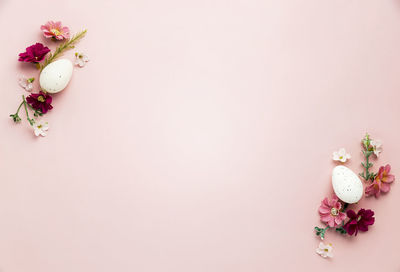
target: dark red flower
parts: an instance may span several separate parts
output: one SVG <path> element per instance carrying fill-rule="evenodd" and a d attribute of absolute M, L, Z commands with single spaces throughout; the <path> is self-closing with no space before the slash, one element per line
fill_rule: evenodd
<path fill-rule="evenodd" d="M 34 94 L 32 94 L 26 98 L 27 103 L 31 105 L 33 109 L 38 110 L 39 110 L 44 114 L 46 113 L 53 108 L 51 104 L 52 102 L 52 98 L 49 94 L 43 93 L 45 92 L 40 91 L 40 93 Z"/>
<path fill-rule="evenodd" d="M 30 46 L 26 48 L 26 52 L 22 53 L 19 54 L 19 61 L 33 63 L 37 63 L 43 60 L 45 56 L 50 50 L 49 48 L 40 43 L 36 43 L 36 44 Z"/>
<path fill-rule="evenodd" d="M 349 220 L 343 227 L 347 232 L 349 235 L 353 235 L 353 234 L 357 235 L 358 231 L 368 231 L 368 227 L 369 225 L 373 225 L 375 220 L 373 211 L 369 209 L 368 210 L 362 209 L 360 209 L 357 214 L 352 210 L 348 210 L 347 213 Z"/>

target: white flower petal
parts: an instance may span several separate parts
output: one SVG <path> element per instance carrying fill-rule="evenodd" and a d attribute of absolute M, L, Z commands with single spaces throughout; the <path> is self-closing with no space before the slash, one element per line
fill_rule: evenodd
<path fill-rule="evenodd" d="M 332 251 L 333 249 L 331 244 L 329 244 L 325 245 L 324 243 L 320 242 L 319 246 L 316 250 L 316 253 L 320 255 L 321 257 L 325 258 L 329 257 L 333 257 Z"/>
<path fill-rule="evenodd" d="M 333 157 L 332 155 L 333 160 L 343 162 L 343 163 L 347 161 L 346 160 L 351 158 L 351 155 L 347 153 L 346 152 L 345 148 L 341 148 L 337 151 L 333 152 Z"/>
<path fill-rule="evenodd" d="M 377 148 L 381 147 L 382 143 L 380 140 L 371 140 L 370 144 L 372 144 L 370 145 L 374 147 Z"/>
<path fill-rule="evenodd" d="M 75 61 L 75 65 L 76 65 L 82 68 L 83 67 L 85 66 L 86 62 L 90 61 L 89 60 L 89 59 L 85 54 L 81 53 L 77 53 L 75 54 L 76 58 Z"/>
<path fill-rule="evenodd" d="M 339 160 L 339 156 L 338 152 L 333 152 L 333 160 L 338 161 Z"/>

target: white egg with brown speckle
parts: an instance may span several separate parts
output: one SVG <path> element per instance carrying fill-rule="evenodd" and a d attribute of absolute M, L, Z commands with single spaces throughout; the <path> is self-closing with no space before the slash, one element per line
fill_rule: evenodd
<path fill-rule="evenodd" d="M 73 66 L 70 60 L 66 59 L 60 59 L 49 64 L 43 69 L 40 75 L 39 81 L 41 89 L 47 92 L 52 94 L 57 93 L 61 91 L 66 88 L 72 76 Z"/>
<path fill-rule="evenodd" d="M 334 191 L 338 198 L 344 202 L 350 204 L 358 202 L 362 198 L 364 190 L 363 185 L 361 181 L 357 175 L 351 170 L 345 166 L 339 165 L 334 168 L 332 174 L 332 183 Z"/>

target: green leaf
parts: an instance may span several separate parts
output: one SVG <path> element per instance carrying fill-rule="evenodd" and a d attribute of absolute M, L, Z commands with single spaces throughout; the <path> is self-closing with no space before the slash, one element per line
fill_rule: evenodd
<path fill-rule="evenodd" d="M 336 228 L 335 231 L 341 233 L 341 234 L 345 234 L 348 232 L 342 227 L 338 228 Z"/>

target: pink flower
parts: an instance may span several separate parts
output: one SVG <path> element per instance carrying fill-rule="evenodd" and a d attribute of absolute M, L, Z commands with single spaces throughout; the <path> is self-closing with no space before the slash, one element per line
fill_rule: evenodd
<path fill-rule="evenodd" d="M 346 214 L 340 211 L 342 207 L 342 206 L 337 197 L 335 196 L 331 199 L 333 200 L 328 200 L 328 198 L 326 198 L 321 202 L 321 206 L 319 208 L 320 217 L 322 222 L 326 223 L 330 227 L 334 227 L 342 223 L 346 218 Z"/>
<path fill-rule="evenodd" d="M 49 48 L 40 43 L 37 43 L 33 45 L 26 48 L 26 52 L 22 53 L 19 54 L 19 61 L 25 62 L 36 63 L 37 63 L 41 61 L 45 58 L 45 56 L 50 50 Z"/>
<path fill-rule="evenodd" d="M 380 192 L 382 192 L 386 193 L 390 191 L 390 184 L 395 180 L 395 176 L 391 174 L 390 173 L 391 167 L 388 163 L 386 166 L 382 166 L 380 167 L 377 175 L 372 183 L 366 187 L 365 192 L 367 196 L 370 196 L 375 195 L 376 198 L 380 196 Z"/>
<path fill-rule="evenodd" d="M 69 39 L 70 35 L 70 31 L 68 27 L 63 27 L 61 22 L 60 21 L 56 22 L 52 21 L 48 21 L 45 25 L 42 25 L 40 29 L 43 31 L 45 37 L 48 38 L 53 38 L 57 40 Z"/>
<path fill-rule="evenodd" d="M 31 94 L 26 98 L 27 103 L 34 109 L 39 111 L 44 114 L 46 113 L 54 107 L 51 105 L 52 101 L 52 97 L 48 94 L 41 91 L 39 93 Z"/>
<path fill-rule="evenodd" d="M 375 213 L 371 210 L 360 209 L 357 214 L 352 210 L 348 210 L 347 213 L 349 220 L 343 227 L 350 236 L 354 234 L 357 236 L 358 231 L 368 231 L 368 226 L 373 225 L 375 221 L 374 214 Z"/>

